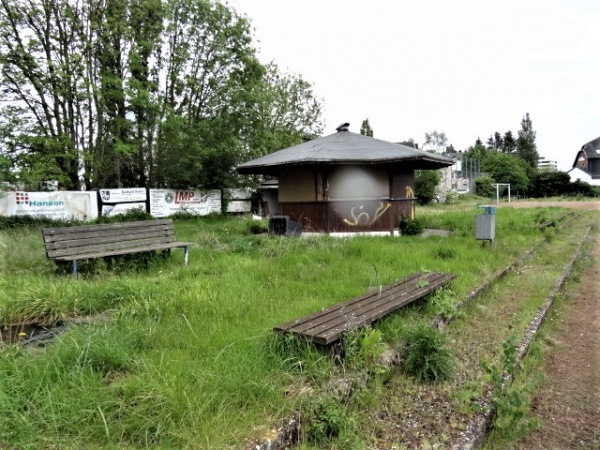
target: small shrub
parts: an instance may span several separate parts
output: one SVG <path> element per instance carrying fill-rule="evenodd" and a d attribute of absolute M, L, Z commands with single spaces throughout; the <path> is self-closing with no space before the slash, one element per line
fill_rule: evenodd
<path fill-rule="evenodd" d="M 451 320 L 458 315 L 458 310 L 454 300 L 454 296 L 451 290 L 445 289 L 439 289 L 434 294 L 429 297 L 429 304 L 433 313 L 434 314 L 447 320 Z"/>
<path fill-rule="evenodd" d="M 366 368 L 377 373 L 383 372 L 384 368 L 379 363 L 379 358 L 385 348 L 383 343 L 381 331 L 368 327 L 363 327 L 350 330 L 344 334 L 342 341 L 344 360 L 351 368 Z"/>
<path fill-rule="evenodd" d="M 94 222 L 99 224 L 118 223 L 140 221 L 153 219 L 153 216 L 143 210 L 137 208 L 133 208 L 128 210 L 123 214 L 119 214 L 112 216 L 101 216 Z"/>
<path fill-rule="evenodd" d="M 539 426 L 539 418 L 531 417 L 529 413 L 531 396 L 534 390 L 535 380 L 524 386 L 513 385 L 505 389 L 507 383 L 515 377 L 519 368 L 517 360 L 517 337 L 512 335 L 502 343 L 502 354 L 500 360 L 493 364 L 482 362 L 483 369 L 491 379 L 492 387 L 492 404 L 496 409 L 496 416 L 494 420 L 493 427 L 497 434 L 501 437 L 512 439 L 525 436 Z"/>
<path fill-rule="evenodd" d="M 400 221 L 399 227 L 402 235 L 418 235 L 422 233 L 424 229 L 424 226 L 420 219 L 414 218 L 416 219 L 412 219 L 405 217 Z"/>
<path fill-rule="evenodd" d="M 267 233 L 268 231 L 268 224 L 266 220 L 257 220 L 251 219 L 247 221 L 246 226 L 247 232 L 251 234 L 258 234 Z"/>
<path fill-rule="evenodd" d="M 435 257 L 440 259 L 447 260 L 454 259 L 456 256 L 456 251 L 453 249 L 441 247 L 439 247 L 434 251 L 434 255 Z"/>
<path fill-rule="evenodd" d="M 444 336 L 424 323 L 420 323 L 406 330 L 404 338 L 405 343 L 400 350 L 401 359 L 405 372 L 422 382 L 434 382 L 447 380 L 452 377 L 453 361 L 452 355 L 445 346 L 446 342 Z"/>
<path fill-rule="evenodd" d="M 352 440 L 352 436 L 355 434 L 357 425 L 355 419 L 344 405 L 340 404 L 338 400 L 330 397 L 325 397 L 318 400 L 309 407 L 309 411 L 304 415 L 305 423 L 305 437 L 308 442 L 312 444 L 323 445 L 332 439 L 336 439 L 348 442 Z"/>

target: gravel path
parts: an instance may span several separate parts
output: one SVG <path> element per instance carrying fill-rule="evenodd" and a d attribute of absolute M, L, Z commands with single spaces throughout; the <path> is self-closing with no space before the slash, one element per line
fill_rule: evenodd
<path fill-rule="evenodd" d="M 590 253 L 591 264 L 582 275 L 580 283 L 565 307 L 556 317 L 561 325 L 551 336 L 554 346 L 550 351 L 544 370 L 546 378 L 533 403 L 534 413 L 543 420 L 543 425 L 515 447 L 526 449 L 600 449 L 600 237 L 596 234 Z"/>

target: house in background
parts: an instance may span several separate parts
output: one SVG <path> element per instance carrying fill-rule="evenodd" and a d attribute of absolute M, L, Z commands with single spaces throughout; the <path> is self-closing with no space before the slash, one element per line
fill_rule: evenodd
<path fill-rule="evenodd" d="M 600 186 L 600 137 L 599 137 L 583 145 L 582 147 L 578 152 L 573 164 L 573 168 L 568 172 L 572 181 L 580 180 L 588 183 L 594 186 Z"/>
<path fill-rule="evenodd" d="M 302 227 L 302 231 L 321 232 L 395 231 L 401 218 L 414 216 L 414 171 L 418 169 L 437 169 L 453 165 L 454 161 L 442 156 L 422 151 L 405 145 L 393 143 L 350 132 L 346 123 L 337 128 L 336 133 L 300 144 L 242 164 L 236 168 L 240 174 L 259 174 L 273 176 L 278 179 L 278 209 L 270 214 L 287 216 Z"/>
<path fill-rule="evenodd" d="M 538 160 L 537 166 L 538 170 L 547 171 L 552 171 L 556 172 L 558 169 L 558 165 L 557 161 L 547 159 L 541 156 Z"/>

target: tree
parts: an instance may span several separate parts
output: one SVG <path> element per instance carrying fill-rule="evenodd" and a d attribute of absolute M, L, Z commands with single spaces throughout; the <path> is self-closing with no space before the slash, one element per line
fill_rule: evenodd
<path fill-rule="evenodd" d="M 416 143 L 415 142 L 413 138 L 409 138 L 408 140 L 402 141 L 399 143 L 402 145 L 408 146 L 413 148 L 417 148 L 418 150 L 418 144 Z"/>
<path fill-rule="evenodd" d="M 530 170 L 536 170 L 539 156 L 537 148 L 535 141 L 536 133 L 533 129 L 531 120 L 528 113 L 526 113 L 521 122 L 521 130 L 519 130 L 516 146 L 519 157 L 525 161 Z"/>
<path fill-rule="evenodd" d="M 489 150 L 498 151 L 500 151 L 503 146 L 503 139 L 500 133 L 499 132 L 495 132 L 489 139 L 488 137 L 487 145 Z"/>
<path fill-rule="evenodd" d="M 369 123 L 369 119 L 368 118 L 364 120 L 363 121 L 360 130 L 360 134 L 366 136 L 373 137 L 373 131 Z"/>
<path fill-rule="evenodd" d="M 517 142 L 512 133 L 512 131 L 508 130 L 504 135 L 502 139 L 502 144 L 501 148 L 502 152 L 507 153 L 513 153 L 516 151 L 517 147 Z"/>
<path fill-rule="evenodd" d="M 265 67 L 257 58 L 249 22 L 228 7 L 212 0 L 0 0 L 0 93 L 4 100 L 0 105 L 0 153 L 8 159 L 21 180 L 38 181 L 57 179 L 63 188 L 137 186 L 222 187 L 239 182 L 232 167 L 249 157 L 269 152 L 319 133 L 322 129 L 320 100 L 313 95 L 311 85 L 298 76 L 281 74 L 275 65 Z"/>
<path fill-rule="evenodd" d="M 415 170 L 415 197 L 418 203 L 422 205 L 430 203 L 435 197 L 435 190 L 441 179 L 441 174 L 439 170 Z"/>
<path fill-rule="evenodd" d="M 431 133 L 425 133 L 425 143 L 423 147 L 428 146 L 432 150 L 438 153 L 442 153 L 445 151 L 448 140 L 444 132 L 438 132 L 435 130 Z"/>
<path fill-rule="evenodd" d="M 482 166 L 482 170 L 488 175 L 495 180 L 496 183 L 510 183 L 512 191 L 523 193 L 527 192 L 529 184 L 529 179 L 527 173 L 527 164 L 519 158 L 502 153 L 493 152 L 484 159 Z"/>

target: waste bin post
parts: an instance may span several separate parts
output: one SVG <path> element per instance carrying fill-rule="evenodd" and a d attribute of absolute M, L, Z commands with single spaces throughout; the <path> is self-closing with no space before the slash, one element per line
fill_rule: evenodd
<path fill-rule="evenodd" d="M 476 216 L 475 237 L 478 240 L 490 241 L 491 246 L 495 245 L 494 244 L 495 236 L 495 213 L 496 207 L 489 205 L 482 205 L 477 207 L 477 209 L 483 209 L 484 213 Z"/>

